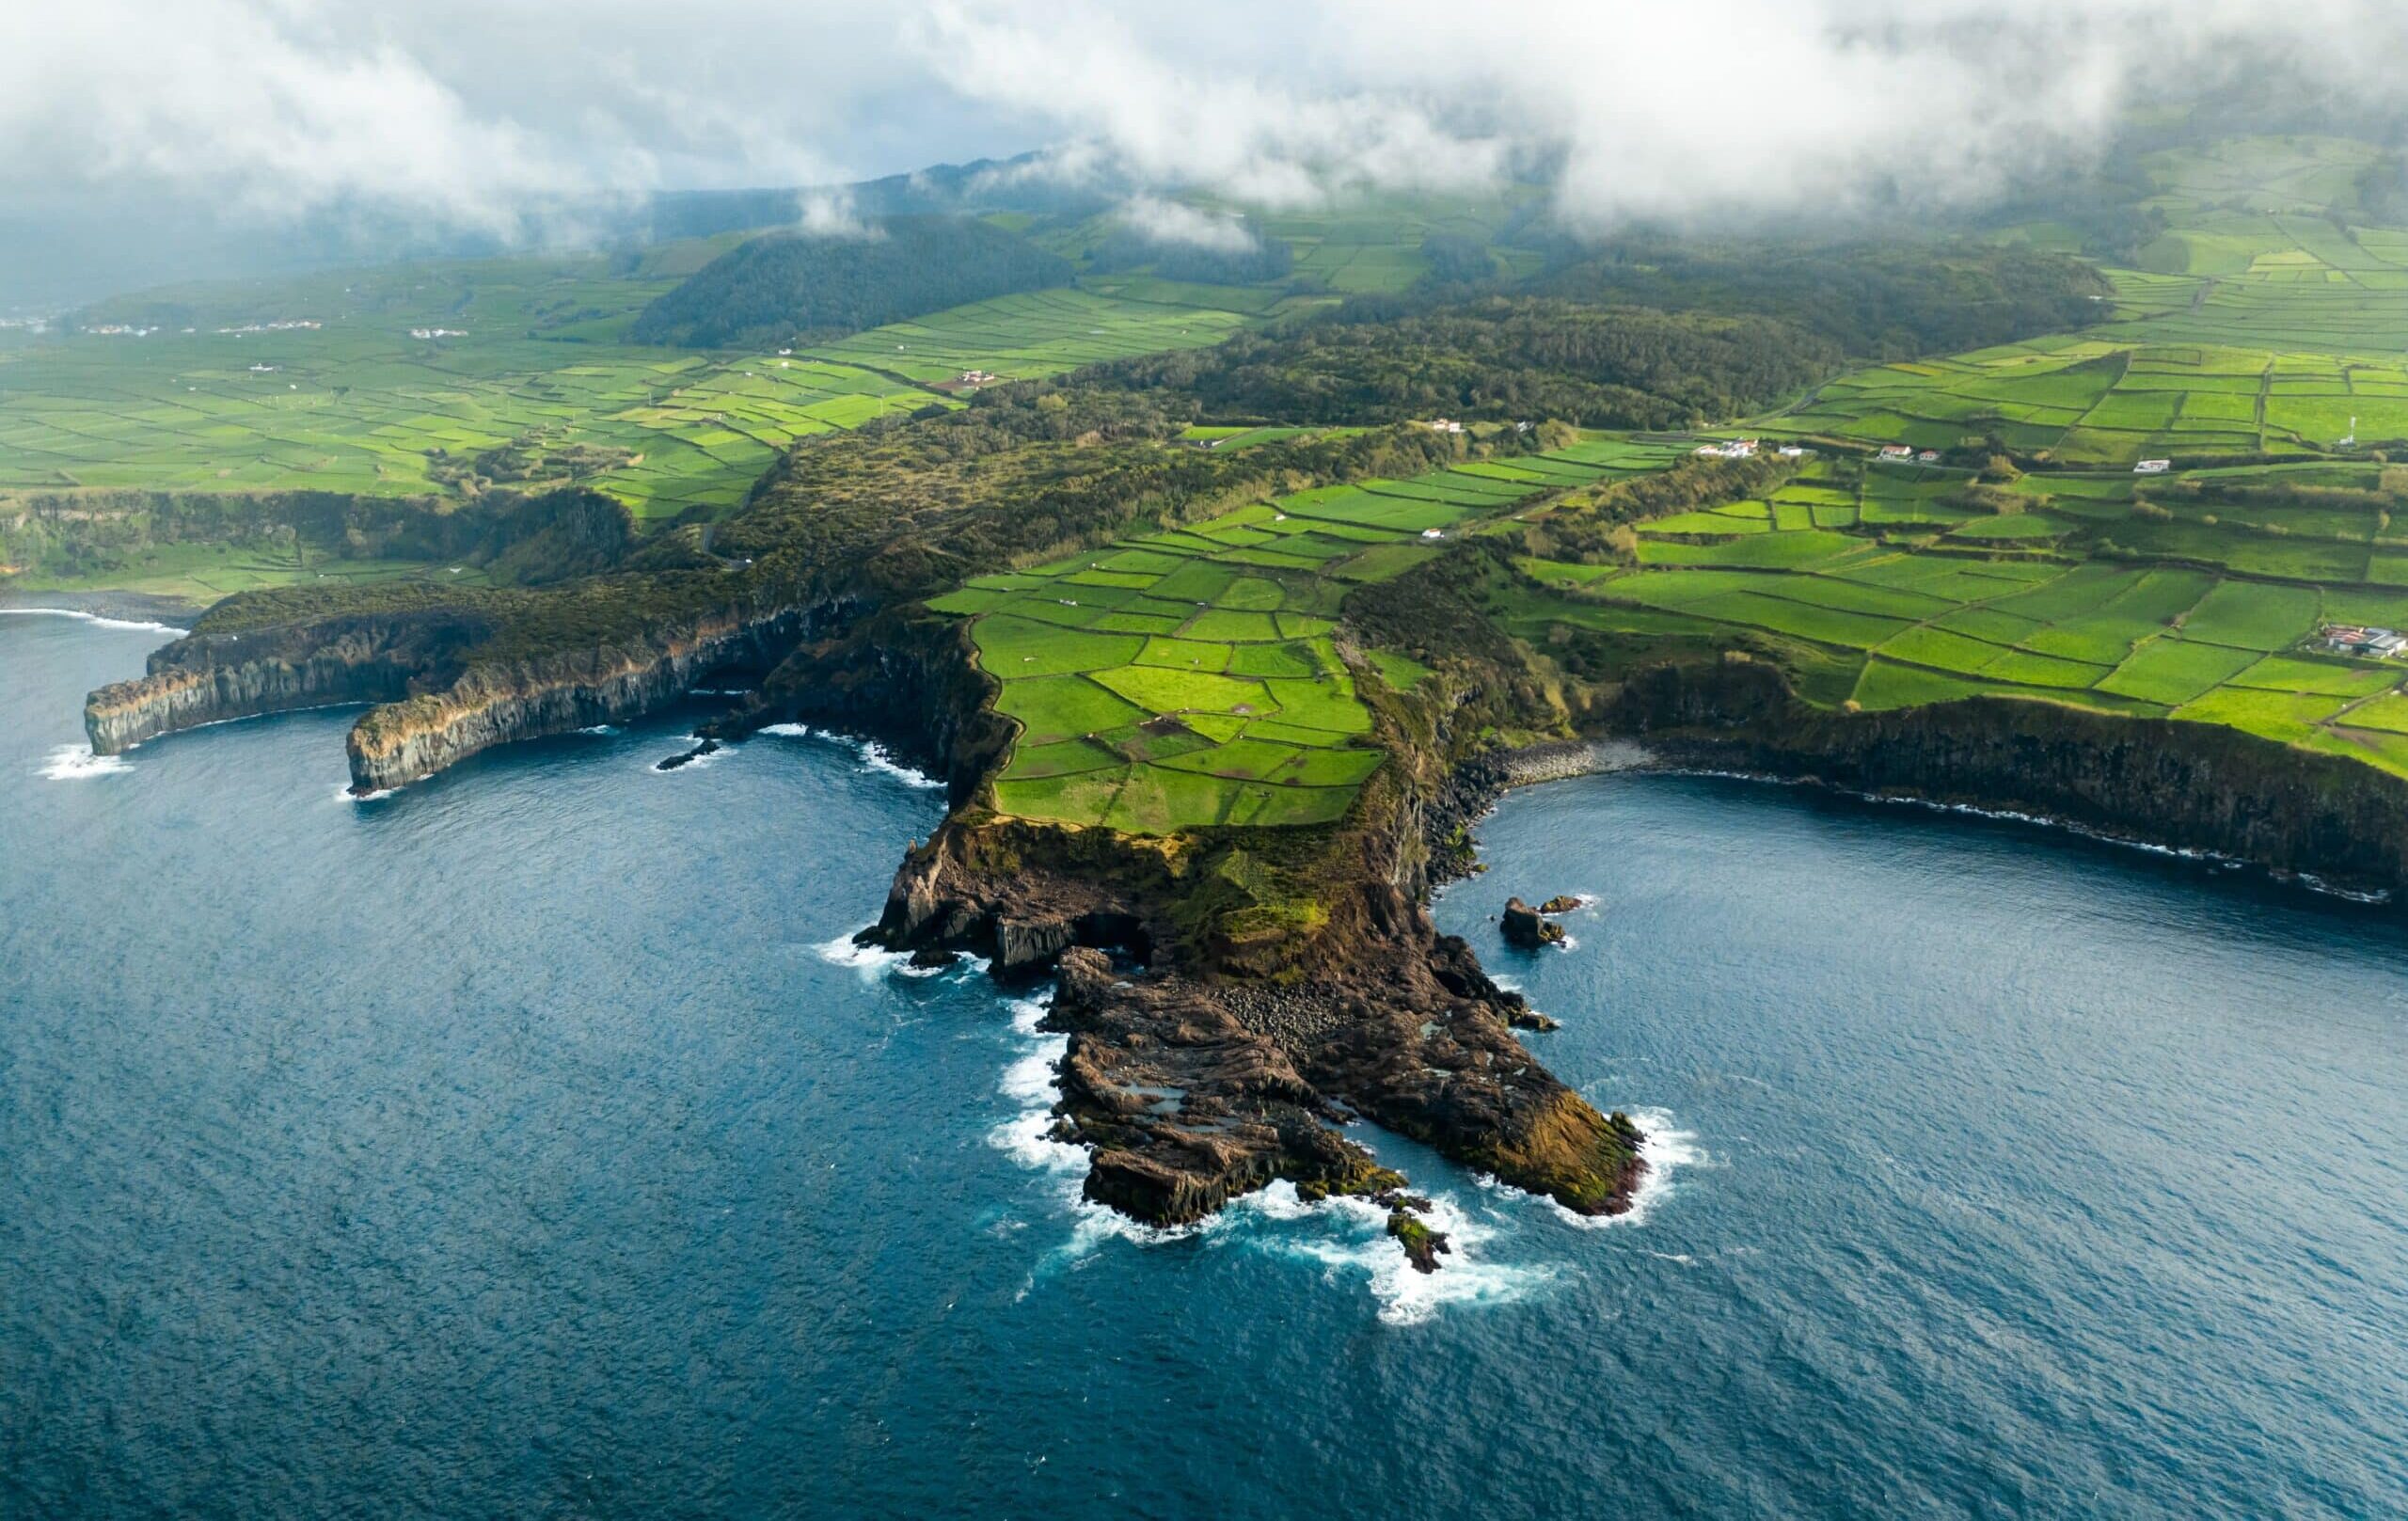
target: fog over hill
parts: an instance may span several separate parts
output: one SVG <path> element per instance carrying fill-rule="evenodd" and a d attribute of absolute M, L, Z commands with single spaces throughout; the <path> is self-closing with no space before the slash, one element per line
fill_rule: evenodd
<path fill-rule="evenodd" d="M 349 0 L 98 0 L 70 8 L 12 7 L 0 21 L 0 307 L 82 299 L 129 283 L 303 261 L 621 237 L 643 230 L 656 192 L 847 183 L 945 162 L 1036 153 L 1007 172 L 1023 181 L 1135 191 L 1199 187 L 1264 205 L 1309 203 L 1353 189 L 1464 190 L 1513 177 L 1545 182 L 1574 223 L 1968 205 L 2099 154 L 2118 124 L 2166 120 L 2168 104 L 2206 97 L 2276 127 L 2344 119 L 2362 135 L 2389 135 L 2408 14 L 2379 0 L 1735 0 L 1609 7 L 1549 0 L 1473 8 L 1421 0 L 1345 0 L 1304 8 L 1252 0 L 1185 8 L 1050 0 L 906 0 L 878 8 L 731 0 L 703 19 L 626 0 L 373 7 Z"/>

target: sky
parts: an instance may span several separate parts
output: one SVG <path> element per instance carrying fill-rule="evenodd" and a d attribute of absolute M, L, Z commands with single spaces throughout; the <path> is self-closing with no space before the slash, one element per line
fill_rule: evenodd
<path fill-rule="evenodd" d="M 1516 176 L 1545 181 L 1573 221 L 1841 209 L 1880 198 L 1938 205 L 1974 202 L 2025 173 L 2084 161 L 2136 96 L 2172 82 L 2212 83 L 2239 71 L 2296 71 L 2337 101 L 2391 102 L 2408 8 L 2384 0 L 1223 0 L 1181 6 L 1069 0 L 719 0 L 706 8 L 612 0 L 75 0 L 0 7 L 0 305 L 54 264 L 99 280 L 123 262 L 204 273 L 213 252 L 344 226 L 526 242 L 563 234 L 531 207 L 671 189 L 827 183 L 1035 149 L 1059 176 L 1108 175 L 1141 197 L 1196 187 L 1271 204 L 1305 204 L 1362 188 L 1465 189 Z"/>

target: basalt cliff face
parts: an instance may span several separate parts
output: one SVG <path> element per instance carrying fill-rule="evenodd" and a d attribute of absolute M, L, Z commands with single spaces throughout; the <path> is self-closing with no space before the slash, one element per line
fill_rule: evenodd
<path fill-rule="evenodd" d="M 1627 1211 L 1644 1171 L 1639 1132 L 1625 1117 L 1602 1115 L 1539 1064 L 1512 1034 L 1528 1003 L 1490 980 L 1465 942 L 1438 934 L 1423 904 L 1434 874 L 1460 868 L 1460 828 L 1494 788 L 1467 784 L 1416 746 L 1367 792 L 1354 819 L 1326 835 L 1294 831 L 1323 883 L 1313 924 L 1264 934 L 1234 934 L 1206 922 L 1231 865 L 1230 840 L 1146 838 L 999 817 L 984 806 L 984 784 L 1012 738 L 958 625 L 895 613 L 866 620 L 841 638 L 805 644 L 763 685 L 763 702 L 730 729 L 792 717 L 850 725 L 943 767 L 953 779 L 954 811 L 933 837 L 906 854 L 868 943 L 926 957 L 977 955 L 999 979 L 1059 978 L 1048 1024 L 1069 1034 L 1055 1133 L 1090 1150 L 1086 1196 L 1152 1224 L 1190 1222 L 1280 1178 L 1309 1197 L 1342 1192 L 1389 1196 L 1403 1183 L 1340 1129 L 1365 1117 L 1585 1214 Z"/>
<path fill-rule="evenodd" d="M 2052 703 L 1985 697 L 1866 715 L 1831 712 L 1796 703 L 1777 669 L 1757 660 L 1668 664 L 1633 673 L 1615 708 L 1616 724 L 1674 761 L 1823 783 L 1855 792 L 2038 815 L 2113 837 L 2231 857 L 2284 872 L 2310 874 L 2353 888 L 2398 894 L 2408 890 L 2408 783 L 2357 762 L 2271 741 L 2218 725 L 2108 715 Z"/>
<path fill-rule="evenodd" d="M 969 800 L 1006 756 L 1015 734 L 1014 725 L 987 705 L 989 684 L 977 668 L 967 624 L 899 607 L 855 619 L 819 619 L 812 635 L 767 674 L 751 704 L 703 730 L 713 738 L 737 739 L 767 723 L 796 720 L 879 740 L 912 763 L 947 779 L 950 802 L 958 807 Z"/>
<path fill-rule="evenodd" d="M 152 653 L 146 676 L 101 688 L 86 699 L 86 728 L 95 753 L 112 755 L 163 734 L 214 722 L 310 706 L 395 701 L 407 695 L 414 684 L 456 675 L 458 654 L 486 636 L 482 623 L 451 615 L 404 614 L 380 617 L 333 618 L 240 634 L 193 634 Z"/>
<path fill-rule="evenodd" d="M 712 673 L 731 666 L 755 670 L 774 664 L 830 608 L 710 618 L 637 642 L 522 663 L 476 666 L 447 685 L 372 708 L 350 732 L 347 750 L 355 791 L 365 793 L 404 786 L 493 746 L 627 721 L 665 705 Z"/>
<path fill-rule="evenodd" d="M 1382 877 L 1364 878 L 1314 943 L 1310 976 L 1271 979 L 1231 975 L 1207 959 L 1169 953 L 1182 866 L 1175 848 L 1135 845 L 1121 861 L 1102 832 L 955 819 L 904 862 L 880 921 L 865 937 L 894 949 L 958 951 L 989 958 L 997 976 L 1060 975 L 1049 1025 L 1069 1033 L 1056 1133 L 1091 1149 L 1086 1196 L 1152 1223 L 1183 1223 L 1283 1177 L 1307 1194 L 1382 1191 L 1398 1181 L 1333 1127 L 1362 1117 L 1584 1214 L 1625 1211 L 1643 1171 L 1639 1133 L 1624 1117 L 1600 1115 L 1529 1054 L 1509 1028 L 1527 1003 L 1489 979 L 1464 941 L 1438 934 L 1416 895 Z"/>
<path fill-rule="evenodd" d="M 375 704 L 350 731 L 347 749 L 354 789 L 364 794 L 413 783 L 491 746 L 630 720 L 672 702 L 712 673 L 734 668 L 755 673 L 776 665 L 797 644 L 854 611 L 850 600 L 836 598 L 800 607 L 714 614 L 571 654 L 522 660 L 494 659 L 481 653 L 492 630 L 476 617 L 443 611 L 309 620 L 235 634 L 195 633 L 154 653 L 145 677 L 100 689 L 87 699 L 85 722 L 96 753 L 115 753 L 160 735 L 227 720 L 336 704 Z"/>

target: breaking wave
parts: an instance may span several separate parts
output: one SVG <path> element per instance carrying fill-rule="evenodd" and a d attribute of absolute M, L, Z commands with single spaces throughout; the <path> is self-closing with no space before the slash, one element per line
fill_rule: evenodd
<path fill-rule="evenodd" d="M 1450 1252 L 1436 1274 L 1419 1273 L 1386 1231 L 1387 1210 L 1371 1200 L 1348 1196 L 1307 1203 L 1285 1180 L 1238 1199 L 1198 1223 L 1168 1228 L 1147 1225 L 1083 1197 L 1080 1185 L 1088 1165 L 1084 1147 L 1052 1138 L 1053 1108 L 1059 1099 L 1058 1066 L 1068 1048 L 1068 1037 L 1041 1029 L 1046 1005 L 1025 998 L 1009 1004 L 1017 1054 L 1003 1070 L 997 1087 L 1018 1111 L 990 1129 L 987 1142 L 1021 1166 L 1046 1174 L 1071 1223 L 1069 1236 L 1044 1253 L 1022 1291 L 1023 1296 L 1041 1281 L 1093 1256 L 1114 1240 L 1147 1248 L 1189 1240 L 1218 1249 L 1235 1245 L 1319 1269 L 1324 1281 L 1335 1286 L 1359 1282 L 1370 1291 L 1382 1323 L 1402 1326 L 1424 1323 L 1445 1307 L 1505 1303 L 1524 1297 L 1555 1280 L 1553 1268 L 1489 1261 L 1481 1250 L 1500 1233 L 1496 1219 L 1475 1217 L 1450 1195 L 1434 1196 L 1426 1222 L 1449 1238 Z"/>
<path fill-rule="evenodd" d="M 891 752 L 874 740 L 856 737 L 798 722 L 787 722 L 764 726 L 756 733 L 797 738 L 815 738 L 854 750 L 861 757 L 863 769 L 886 774 L 912 787 L 924 789 L 938 789 L 946 785 L 943 782 L 895 759 Z"/>
<path fill-rule="evenodd" d="M 0 615 L 53 616 L 78 620 L 100 626 L 119 629 L 158 632 L 180 637 L 189 633 L 189 629 L 159 622 L 116 618 L 71 609 L 36 608 L 0 608 Z"/>
<path fill-rule="evenodd" d="M 1642 1226 L 1656 1208 L 1678 1189 L 1677 1175 L 1683 1171 L 1717 1166 L 1712 1155 L 1701 1146 L 1696 1133 L 1682 1129 L 1667 1109 L 1635 1107 L 1624 1110 L 1643 1133 L 1639 1155 L 1648 1165 L 1628 1211 L 1617 1215 L 1583 1215 L 1549 1197 L 1535 1196 L 1489 1176 L 1481 1179 L 1481 1187 L 1495 1193 L 1540 1200 L 1562 1222 L 1586 1230 Z"/>
<path fill-rule="evenodd" d="M 1417 1271 L 1386 1230 L 1387 1212 L 1374 1201 L 1348 1196 L 1310 1204 L 1298 1197 L 1291 1184 L 1282 1181 L 1232 1206 L 1240 1221 L 1262 1223 L 1252 1234 L 1254 1244 L 1277 1255 L 1320 1265 L 1326 1282 L 1363 1281 L 1377 1303 L 1380 1322 L 1400 1326 L 1424 1323 L 1448 1307 L 1512 1303 L 1544 1289 L 1557 1278 L 1555 1269 L 1544 1264 L 1514 1264 L 1487 1260 L 1481 1249 L 1497 1238 L 1500 1228 L 1495 1218 L 1468 1212 L 1450 1194 L 1434 1195 L 1425 1224 L 1448 1237 L 1450 1249 L 1435 1274 Z"/>
<path fill-rule="evenodd" d="M 50 753 L 39 773 L 46 779 L 56 781 L 71 781 L 129 772 L 135 768 L 123 755 L 97 755 L 87 745 L 71 744 L 58 747 Z"/>
<path fill-rule="evenodd" d="M 1057 1067 L 1068 1048 L 1068 1036 L 1042 1031 L 1039 1026 L 1047 1006 L 1035 1000 L 1017 999 L 1008 1006 L 1020 1053 L 1006 1068 L 997 1085 L 1004 1096 L 1019 1106 L 1017 1114 L 990 1130 L 988 1142 L 1024 1167 L 1075 1177 L 1085 1171 L 1085 1154 L 1079 1146 L 1053 1139 L 1047 1133 L 1053 1123 L 1052 1107 L 1058 1100 Z"/>

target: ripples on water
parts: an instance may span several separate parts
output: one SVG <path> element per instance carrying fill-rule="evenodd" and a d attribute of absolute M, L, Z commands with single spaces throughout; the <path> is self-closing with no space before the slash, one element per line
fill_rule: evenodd
<path fill-rule="evenodd" d="M 344 713 L 301 714 L 156 742 L 108 770 L 69 761 L 82 690 L 135 670 L 158 633 L 11 618 L 0 629 L 0 1514 L 1126 1515 L 2400 1513 L 2408 1271 L 2400 920 L 2243 878 L 2036 832 L 1708 780 L 1592 779 L 1516 796 L 1484 830 L 1493 873 L 1445 895 L 1440 916 L 1566 1027 L 1531 1044 L 1595 1101 L 1639 1117 L 1659 1166 L 1640 1212 L 1599 1228 L 1368 1130 L 1361 1136 L 1436 1196 L 1460 1259 L 1434 1279 L 1408 1272 L 1372 1209 L 1271 1190 L 1186 1231 L 1150 1231 L 1078 1201 L 1079 1156 L 1044 1137 L 1058 1038 L 968 966 L 920 977 L 848 944 L 942 799 L 816 736 L 768 735 L 664 776 L 689 719 L 522 746 L 363 807 L 341 797 Z M 1496 905 L 1582 887 L 1574 953 L 1518 956 L 1496 939 Z"/>

